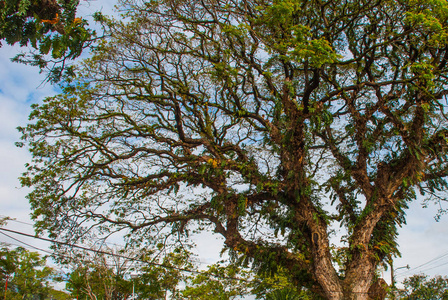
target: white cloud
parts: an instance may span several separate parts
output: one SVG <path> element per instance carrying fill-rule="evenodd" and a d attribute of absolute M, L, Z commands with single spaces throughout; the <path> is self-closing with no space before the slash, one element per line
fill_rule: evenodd
<path fill-rule="evenodd" d="M 0 50 L 0 166 L 1 170 L 0 175 L 0 215 L 4 216 L 8 216 L 24 222 L 31 222 L 29 218 L 30 210 L 28 201 L 25 197 L 28 191 L 24 188 L 20 188 L 18 177 L 25 171 L 24 164 L 30 160 L 30 156 L 26 149 L 17 148 L 14 143 L 20 140 L 20 134 L 16 128 L 26 124 L 30 110 L 30 104 L 40 101 L 45 97 L 55 93 L 54 87 L 47 85 L 41 85 L 45 77 L 35 68 L 11 62 L 10 58 L 14 56 L 18 51 L 18 47 L 11 47 L 4 45 Z M 29 233 L 34 233 L 31 226 L 18 223 L 10 222 L 7 228 L 14 229 L 22 229 Z M 1 234 L 0 241 L 4 241 L 17 244 L 17 243 Z M 29 241 L 33 244 L 37 241 Z"/>
<path fill-rule="evenodd" d="M 92 15 L 92 12 L 100 12 L 104 14 L 105 15 L 116 15 L 115 7 L 116 3 L 116 1 L 81 1 L 78 7 L 77 11 L 77 15 L 80 16 L 84 17 Z"/>
<path fill-rule="evenodd" d="M 398 279 L 403 280 L 404 275 L 409 276 L 413 274 L 424 273 L 431 276 L 439 274 L 444 275 L 448 274 L 448 255 L 431 263 L 418 268 L 415 268 L 430 261 L 444 254 L 448 254 L 448 216 L 443 216 L 438 223 L 433 219 L 438 210 L 433 205 L 426 208 L 422 208 L 420 203 L 417 201 L 410 205 L 407 217 L 407 225 L 400 229 L 400 234 L 398 240 L 402 257 L 395 260 L 395 266 L 396 268 L 408 265 L 412 268 L 408 272 L 405 268 L 398 272 Z"/>
<path fill-rule="evenodd" d="M 224 245 L 224 238 L 221 236 L 210 232 L 206 232 L 200 234 L 193 237 L 197 246 L 194 252 L 198 255 L 198 258 L 201 263 L 201 268 L 205 264 L 212 264 L 216 262 L 221 259 L 225 259 L 229 256 L 225 253 L 222 258 L 219 255 Z"/>

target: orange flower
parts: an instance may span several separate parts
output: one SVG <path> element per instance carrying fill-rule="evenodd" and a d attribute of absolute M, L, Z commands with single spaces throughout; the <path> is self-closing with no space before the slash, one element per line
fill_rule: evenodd
<path fill-rule="evenodd" d="M 82 22 L 82 19 L 80 18 L 74 18 L 73 23 L 73 24 L 77 25 L 75 24 L 78 24 Z"/>
<path fill-rule="evenodd" d="M 214 159 L 209 159 L 207 162 L 212 165 L 213 168 L 217 168 L 218 166 L 218 161 Z"/>
<path fill-rule="evenodd" d="M 50 20 L 41 20 L 42 23 L 53 24 L 55 24 L 59 22 L 59 17 L 57 13 L 56 16 L 54 19 Z"/>

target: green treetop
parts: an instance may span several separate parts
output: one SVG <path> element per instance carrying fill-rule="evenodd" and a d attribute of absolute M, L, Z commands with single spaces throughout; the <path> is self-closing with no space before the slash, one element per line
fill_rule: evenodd
<path fill-rule="evenodd" d="M 23 54 L 17 55 L 14 60 L 38 66 L 41 70 L 48 69 L 50 71 L 48 79 L 51 81 L 58 81 L 66 70 L 69 74 L 73 71 L 71 67 L 67 67 L 66 62 L 79 56 L 85 47 L 89 46 L 94 36 L 94 31 L 88 28 L 86 20 L 76 16 L 76 10 L 80 0 L 4 0 L 0 2 L 0 47 L 2 40 L 11 46 L 17 43 L 21 46 L 29 46 L 36 51 L 27 55 Z"/>
<path fill-rule="evenodd" d="M 56 274 L 54 270 L 46 265 L 46 259 L 35 252 L 32 252 L 20 247 L 12 249 L 8 247 L 4 246 L 0 249 L 0 283 L 1 287 L 0 294 L 0 299 L 17 300 L 34 300 L 57 299 L 68 299 L 65 293 L 54 290 L 51 284 Z"/>

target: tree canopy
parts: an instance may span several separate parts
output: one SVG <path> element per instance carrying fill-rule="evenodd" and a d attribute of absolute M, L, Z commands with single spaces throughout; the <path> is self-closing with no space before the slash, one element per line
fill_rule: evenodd
<path fill-rule="evenodd" d="M 72 69 L 66 65 L 67 61 L 76 58 L 80 56 L 84 48 L 88 47 L 94 36 L 94 31 L 87 26 L 88 24 L 86 20 L 76 16 L 76 11 L 79 4 L 79 0 L 9 0 L 5 1 L 0 1 L 0 40 L 12 45 L 17 43 L 21 46 L 31 46 L 35 53 L 17 55 L 13 60 L 38 66 L 42 71 L 48 68 L 49 74 L 48 80 L 55 82 L 59 80 L 65 71 L 71 73 Z"/>
<path fill-rule="evenodd" d="M 105 236 L 127 229 L 128 243 L 137 246 L 185 243 L 193 233 L 209 230 L 221 235 L 232 258 L 261 272 L 273 272 L 282 267 L 291 280 L 329 299 L 368 299 L 370 287 L 375 286 L 377 265 L 398 254 L 397 228 L 404 224 L 407 204 L 421 194 L 429 201 L 445 201 L 447 166 L 447 132 L 446 104 L 448 65 L 448 4 L 441 0 L 326 0 L 198 0 L 186 1 L 168 0 L 150 1 L 126 0 L 121 2 L 122 19 L 103 19 L 107 37 L 99 41 L 72 81 L 63 85 L 63 93 L 34 106 L 30 124 L 20 130 L 34 158 L 21 182 L 33 188 L 29 198 L 39 230 L 61 238 L 75 239 L 94 229 Z M 329 239 L 338 225 L 344 233 L 342 247 L 334 248 Z"/>
<path fill-rule="evenodd" d="M 77 251 L 72 248 L 65 249 L 65 251 L 59 250 L 57 255 L 58 261 L 68 271 L 64 279 L 66 283 L 65 289 L 70 293 L 71 297 L 78 299 L 89 299 L 94 300 L 98 299 L 109 300 L 128 299 L 132 293 L 132 284 L 129 277 L 129 274 L 134 264 L 134 261 L 120 254 L 125 253 L 124 249 L 104 247 L 99 248 L 93 245 L 89 245 L 90 252 L 82 251 Z M 109 255 L 104 254 L 109 252 Z"/>
<path fill-rule="evenodd" d="M 428 276 L 423 274 L 418 274 L 405 279 L 403 283 L 405 288 L 398 290 L 399 299 L 406 300 L 418 299 L 425 300 L 441 300 L 448 299 L 448 277 L 436 276 L 432 278 L 428 278 Z"/>
<path fill-rule="evenodd" d="M 62 299 L 68 299 L 65 293 L 54 290 L 50 283 L 54 278 L 56 274 L 54 269 L 46 265 L 46 258 L 39 255 L 38 253 L 29 251 L 21 247 L 12 249 L 3 244 L 0 250 L 0 284 L 2 288 L 0 292 L 0 297 L 3 299 L 20 300 L 18 299 L 27 300 Z"/>

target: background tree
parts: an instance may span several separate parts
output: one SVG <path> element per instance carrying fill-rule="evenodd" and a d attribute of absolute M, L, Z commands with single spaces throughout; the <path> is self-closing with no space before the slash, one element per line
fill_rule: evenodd
<path fill-rule="evenodd" d="M 404 288 L 398 290 L 398 299 L 407 300 L 419 299 L 420 300 L 443 300 L 448 299 L 448 277 L 437 276 L 430 278 L 422 273 L 418 275 L 414 275 L 408 278 L 403 281 Z"/>
<path fill-rule="evenodd" d="M 113 248 L 103 245 L 100 247 L 91 246 L 92 250 L 91 252 L 58 249 L 59 253 L 59 262 L 69 271 L 66 277 L 66 290 L 69 291 L 72 297 L 88 298 L 94 300 L 99 299 L 110 300 L 127 299 L 132 293 L 132 282 L 129 276 L 135 266 L 135 262 L 130 258 L 126 258 L 126 255 L 132 256 L 133 253 L 123 249 Z M 103 253 L 110 253 L 109 255 Z"/>
<path fill-rule="evenodd" d="M 277 290 L 273 291 L 268 294 L 267 295 L 265 299 L 268 300 L 305 300 L 312 299 L 314 298 L 310 298 L 306 295 L 299 295 L 295 290 L 291 289 L 288 289 L 284 288 L 286 289 Z"/>
<path fill-rule="evenodd" d="M 46 259 L 35 252 L 31 252 L 23 248 L 19 247 L 12 249 L 4 245 L 0 250 L 0 283 L 2 287 L 0 295 L 1 299 L 22 300 L 35 300 L 53 299 L 68 299 L 65 293 L 55 291 L 51 285 L 52 280 L 56 274 L 54 270 L 46 265 Z M 5 287 L 7 288 L 5 297 Z"/>
<path fill-rule="evenodd" d="M 128 243 L 145 248 L 161 242 L 170 246 L 186 243 L 191 232 L 211 230 L 223 236 L 225 247 L 236 262 L 253 267 L 261 272 L 275 273 L 281 266 L 293 281 L 329 299 L 367 299 L 378 265 L 398 253 L 397 228 L 404 224 L 406 204 L 421 194 L 428 200 L 445 201 L 447 167 L 447 132 L 446 105 L 448 60 L 447 33 L 448 3 L 440 0 L 319 1 L 284 0 L 152 1 L 122 1 L 123 20 L 104 20 L 108 38 L 100 42 L 71 85 L 66 85 L 62 94 L 35 106 L 31 118 L 35 122 L 20 130 L 35 159 L 22 179 L 23 185 L 34 187 L 29 197 L 38 229 L 60 238 L 77 239 L 88 231 L 97 230 L 106 236 L 117 230 L 128 230 Z M 343 240 L 342 268 L 335 269 L 330 244 L 331 225 L 342 226 L 347 233 Z"/>
<path fill-rule="evenodd" d="M 215 299 L 219 300 L 232 299 L 243 299 L 251 296 L 257 299 L 313 299 L 317 300 L 322 298 L 308 290 L 304 289 L 300 286 L 297 286 L 291 282 L 289 277 L 280 268 L 273 276 L 262 276 L 258 275 L 249 269 L 226 263 L 224 261 L 208 266 L 207 270 L 202 271 L 198 274 L 193 274 L 184 280 L 185 288 L 181 291 L 181 295 L 179 299 Z"/>
<path fill-rule="evenodd" d="M 149 252 L 142 257 L 142 261 L 147 263 L 140 263 L 138 267 L 134 271 L 138 276 L 134 279 L 136 295 L 144 299 L 158 299 L 162 300 L 167 299 L 168 293 L 170 299 L 186 299 L 181 295 L 182 286 L 185 282 L 186 278 L 185 270 L 190 271 L 198 270 L 191 260 L 192 254 L 186 250 L 181 248 L 177 248 L 170 252 L 164 252 L 157 251 L 156 254 Z M 158 250 L 163 250 L 160 244 Z"/>
<path fill-rule="evenodd" d="M 80 297 L 94 300 L 99 299 L 112 300 L 125 299 L 132 294 L 132 284 L 121 276 L 114 274 L 113 269 L 100 264 L 88 264 L 90 265 L 79 266 L 70 272 L 67 279 L 66 289 L 70 292 L 73 297 Z"/>
<path fill-rule="evenodd" d="M 76 10 L 80 0 L 4 0 L 0 2 L 0 41 L 4 41 L 11 46 L 18 43 L 22 46 L 30 46 L 36 50 L 33 54 L 20 54 L 15 57 L 14 60 L 34 65 L 39 67 L 41 71 L 48 68 L 50 72 L 48 79 L 51 81 L 58 81 L 61 77 L 64 70 L 70 74 L 73 71 L 71 67 L 66 67 L 66 62 L 77 57 L 82 53 L 83 49 L 89 46 L 94 36 L 94 31 L 87 27 L 87 21 L 76 16 Z M 49 57 L 45 56 L 50 53 Z"/>
<path fill-rule="evenodd" d="M 70 270 L 67 277 L 67 289 L 73 297 L 87 297 L 91 299 L 126 299 L 132 295 L 133 289 L 138 298 L 149 299 L 166 299 L 168 293 L 173 299 L 179 295 L 180 285 L 185 279 L 185 270 L 197 270 L 190 260 L 191 253 L 183 249 L 178 248 L 169 253 L 161 245 L 157 251 L 135 251 L 128 249 L 111 248 L 103 244 L 100 248 L 91 246 L 92 251 L 86 252 L 59 249 L 61 263 Z"/>
<path fill-rule="evenodd" d="M 244 271 L 235 266 L 223 266 L 218 263 L 209 266 L 203 271 L 195 276 L 191 276 L 185 280 L 186 287 L 182 290 L 180 299 L 216 300 L 244 299 L 244 296 L 250 295 L 250 288 L 251 286 L 249 276 L 250 273 Z"/>
<path fill-rule="evenodd" d="M 250 285 L 252 294 L 256 295 L 256 299 L 267 299 L 270 297 L 275 299 L 275 297 L 280 298 L 289 299 L 287 298 L 296 299 L 309 299 L 318 300 L 325 299 L 305 287 L 298 285 L 292 280 L 290 274 L 282 268 L 278 268 L 275 274 L 270 275 L 266 276 L 266 274 L 257 275 L 251 283 Z"/>

